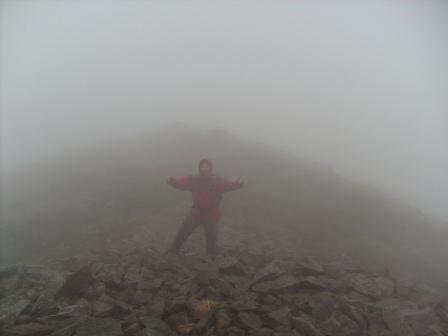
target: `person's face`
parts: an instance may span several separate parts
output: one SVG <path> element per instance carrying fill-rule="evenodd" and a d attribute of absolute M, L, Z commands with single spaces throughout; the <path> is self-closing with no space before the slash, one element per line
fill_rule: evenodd
<path fill-rule="evenodd" d="M 208 164 L 204 163 L 200 165 L 199 170 L 201 174 L 208 174 L 210 172 L 210 168 Z"/>

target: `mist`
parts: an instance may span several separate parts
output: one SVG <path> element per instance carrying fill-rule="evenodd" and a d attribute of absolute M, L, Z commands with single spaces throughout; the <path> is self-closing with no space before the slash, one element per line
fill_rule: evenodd
<path fill-rule="evenodd" d="M 441 1 L 310 2 L 284 1 L 167 2 L 160 1 L 1 1 L 0 67 L 1 171 L 7 175 L 23 168 L 32 169 L 36 162 L 59 156 L 68 151 L 154 131 L 172 123 L 184 123 L 203 129 L 222 128 L 238 135 L 265 143 L 308 160 L 322 162 L 348 178 L 378 188 L 444 222 L 448 220 L 448 57 L 448 5 Z"/>

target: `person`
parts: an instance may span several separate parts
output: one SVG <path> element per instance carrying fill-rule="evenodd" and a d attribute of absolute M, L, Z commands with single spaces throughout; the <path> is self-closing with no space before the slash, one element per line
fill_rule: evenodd
<path fill-rule="evenodd" d="M 183 244 L 196 228 L 201 225 L 203 226 L 206 239 L 206 249 L 207 253 L 213 256 L 217 254 L 217 225 L 221 218 L 221 214 L 220 205 L 223 193 L 239 189 L 243 187 L 244 181 L 240 178 L 236 180 L 229 180 L 219 176 L 215 176 L 213 172 L 213 162 L 208 159 L 201 159 L 198 168 L 198 174 L 175 178 L 171 176 L 167 177 L 167 183 L 171 186 L 180 190 L 191 191 L 192 195 L 192 206 L 189 213 L 182 223 L 173 242 L 167 252 L 168 253 L 178 254 Z"/>

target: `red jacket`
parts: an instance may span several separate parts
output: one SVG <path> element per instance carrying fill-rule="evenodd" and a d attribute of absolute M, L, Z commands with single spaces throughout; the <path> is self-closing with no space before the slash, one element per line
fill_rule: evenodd
<path fill-rule="evenodd" d="M 177 178 L 171 177 L 167 180 L 167 183 L 177 189 L 182 190 L 187 190 L 192 192 L 192 198 L 193 204 L 190 213 L 194 218 L 202 222 L 213 223 L 217 223 L 221 218 L 221 212 L 220 207 L 221 195 L 225 192 L 236 190 L 243 186 L 243 181 L 231 181 L 213 174 L 213 165 L 212 161 L 205 159 L 200 161 L 199 167 L 203 163 L 209 164 L 209 171 L 207 174 L 201 173 Z"/>

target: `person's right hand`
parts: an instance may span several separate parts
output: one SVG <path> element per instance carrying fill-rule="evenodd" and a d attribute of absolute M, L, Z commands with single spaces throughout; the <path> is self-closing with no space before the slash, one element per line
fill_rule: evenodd
<path fill-rule="evenodd" d="M 170 184 L 172 180 L 172 176 L 167 176 L 166 179 L 166 183 L 169 184 Z"/>

